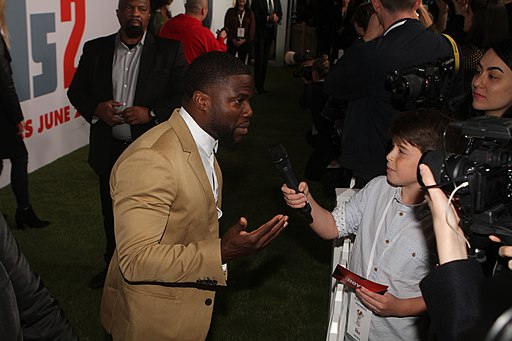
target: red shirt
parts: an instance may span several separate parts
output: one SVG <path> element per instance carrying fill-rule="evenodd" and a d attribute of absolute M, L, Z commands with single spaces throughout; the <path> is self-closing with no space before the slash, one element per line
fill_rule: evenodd
<path fill-rule="evenodd" d="M 196 58 L 201 55 L 211 51 L 220 51 L 224 52 L 228 49 L 223 38 L 216 38 L 210 30 L 202 25 L 201 21 L 185 14 L 179 14 L 171 19 L 161 28 L 160 33 L 161 37 L 180 41 L 184 49 L 185 58 L 189 64 Z"/>

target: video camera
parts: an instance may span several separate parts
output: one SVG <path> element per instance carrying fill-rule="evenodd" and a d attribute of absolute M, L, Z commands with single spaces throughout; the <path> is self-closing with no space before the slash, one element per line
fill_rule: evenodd
<path fill-rule="evenodd" d="M 467 181 L 468 186 L 461 188 L 455 195 L 454 205 L 461 215 L 460 226 L 468 237 L 483 235 L 496 234 L 506 245 L 512 245 L 512 119 L 491 117 L 476 117 L 466 121 L 450 123 L 445 133 L 445 151 L 427 151 L 422 157 L 420 162 L 428 165 L 432 171 L 437 184 L 448 194 L 457 186 Z M 424 185 L 418 172 L 419 184 Z"/>
<path fill-rule="evenodd" d="M 400 107 L 407 110 L 419 108 L 440 108 L 446 99 L 456 75 L 455 66 L 455 61 L 453 57 L 440 58 L 437 62 L 424 64 L 392 71 L 387 75 L 386 84 L 386 90 L 391 91 L 393 101 Z"/>
<path fill-rule="evenodd" d="M 286 51 L 284 59 L 286 64 L 291 65 L 302 64 L 299 69 L 293 72 L 293 78 L 303 78 L 309 81 L 313 80 L 312 79 L 312 66 L 305 66 L 301 63 L 314 59 L 312 52 L 308 50 L 304 53 L 298 53 L 294 51 Z"/>

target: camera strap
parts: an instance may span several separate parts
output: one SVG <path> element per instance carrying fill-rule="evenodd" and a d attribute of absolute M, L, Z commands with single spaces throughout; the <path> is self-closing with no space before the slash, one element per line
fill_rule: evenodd
<path fill-rule="evenodd" d="M 460 69 L 460 53 L 457 44 L 453 39 L 452 37 L 447 34 L 442 34 L 450 43 L 452 47 L 454 58 L 455 65 L 455 69 L 456 73 L 458 73 Z"/>

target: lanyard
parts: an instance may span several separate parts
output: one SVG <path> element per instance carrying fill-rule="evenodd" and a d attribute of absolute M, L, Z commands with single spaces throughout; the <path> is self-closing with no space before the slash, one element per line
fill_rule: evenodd
<path fill-rule="evenodd" d="M 385 218 L 390 207 L 392 202 L 393 202 L 394 198 L 392 198 L 388 203 L 382 215 L 378 225 L 376 231 L 370 255 L 366 273 L 366 277 L 367 279 L 370 274 L 372 265 L 375 254 L 376 245 L 378 237 L 382 228 Z"/>
<path fill-rule="evenodd" d="M 245 10 L 240 14 L 238 14 L 239 21 L 240 25 L 240 27 L 242 27 L 243 21 L 245 14 Z"/>
<path fill-rule="evenodd" d="M 386 207 L 382 215 L 377 228 L 371 250 L 366 273 L 366 278 L 368 278 L 370 274 L 374 259 L 377 241 L 380 235 L 381 230 L 386 216 L 392 203 L 395 198 L 393 197 L 389 202 Z M 402 233 L 405 229 L 412 221 L 414 218 L 414 212 L 412 212 L 412 217 L 407 223 L 403 225 L 399 232 L 398 232 L 390 243 L 393 244 Z M 425 202 L 420 205 L 423 206 Z"/>

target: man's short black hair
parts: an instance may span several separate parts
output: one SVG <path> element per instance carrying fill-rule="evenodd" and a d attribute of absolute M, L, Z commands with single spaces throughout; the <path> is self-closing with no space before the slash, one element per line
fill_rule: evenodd
<path fill-rule="evenodd" d="M 189 66 L 184 78 L 184 95 L 185 99 L 190 99 L 195 91 L 200 91 L 204 93 L 212 86 L 219 85 L 221 86 L 226 85 L 230 76 L 241 75 L 251 75 L 250 70 L 242 61 L 229 53 L 216 51 L 209 52 L 196 58 Z"/>
<path fill-rule="evenodd" d="M 395 13 L 399 11 L 406 11 L 410 10 L 415 6 L 416 2 L 416 0 L 381 0 L 382 5 L 387 11 L 391 13 Z"/>

